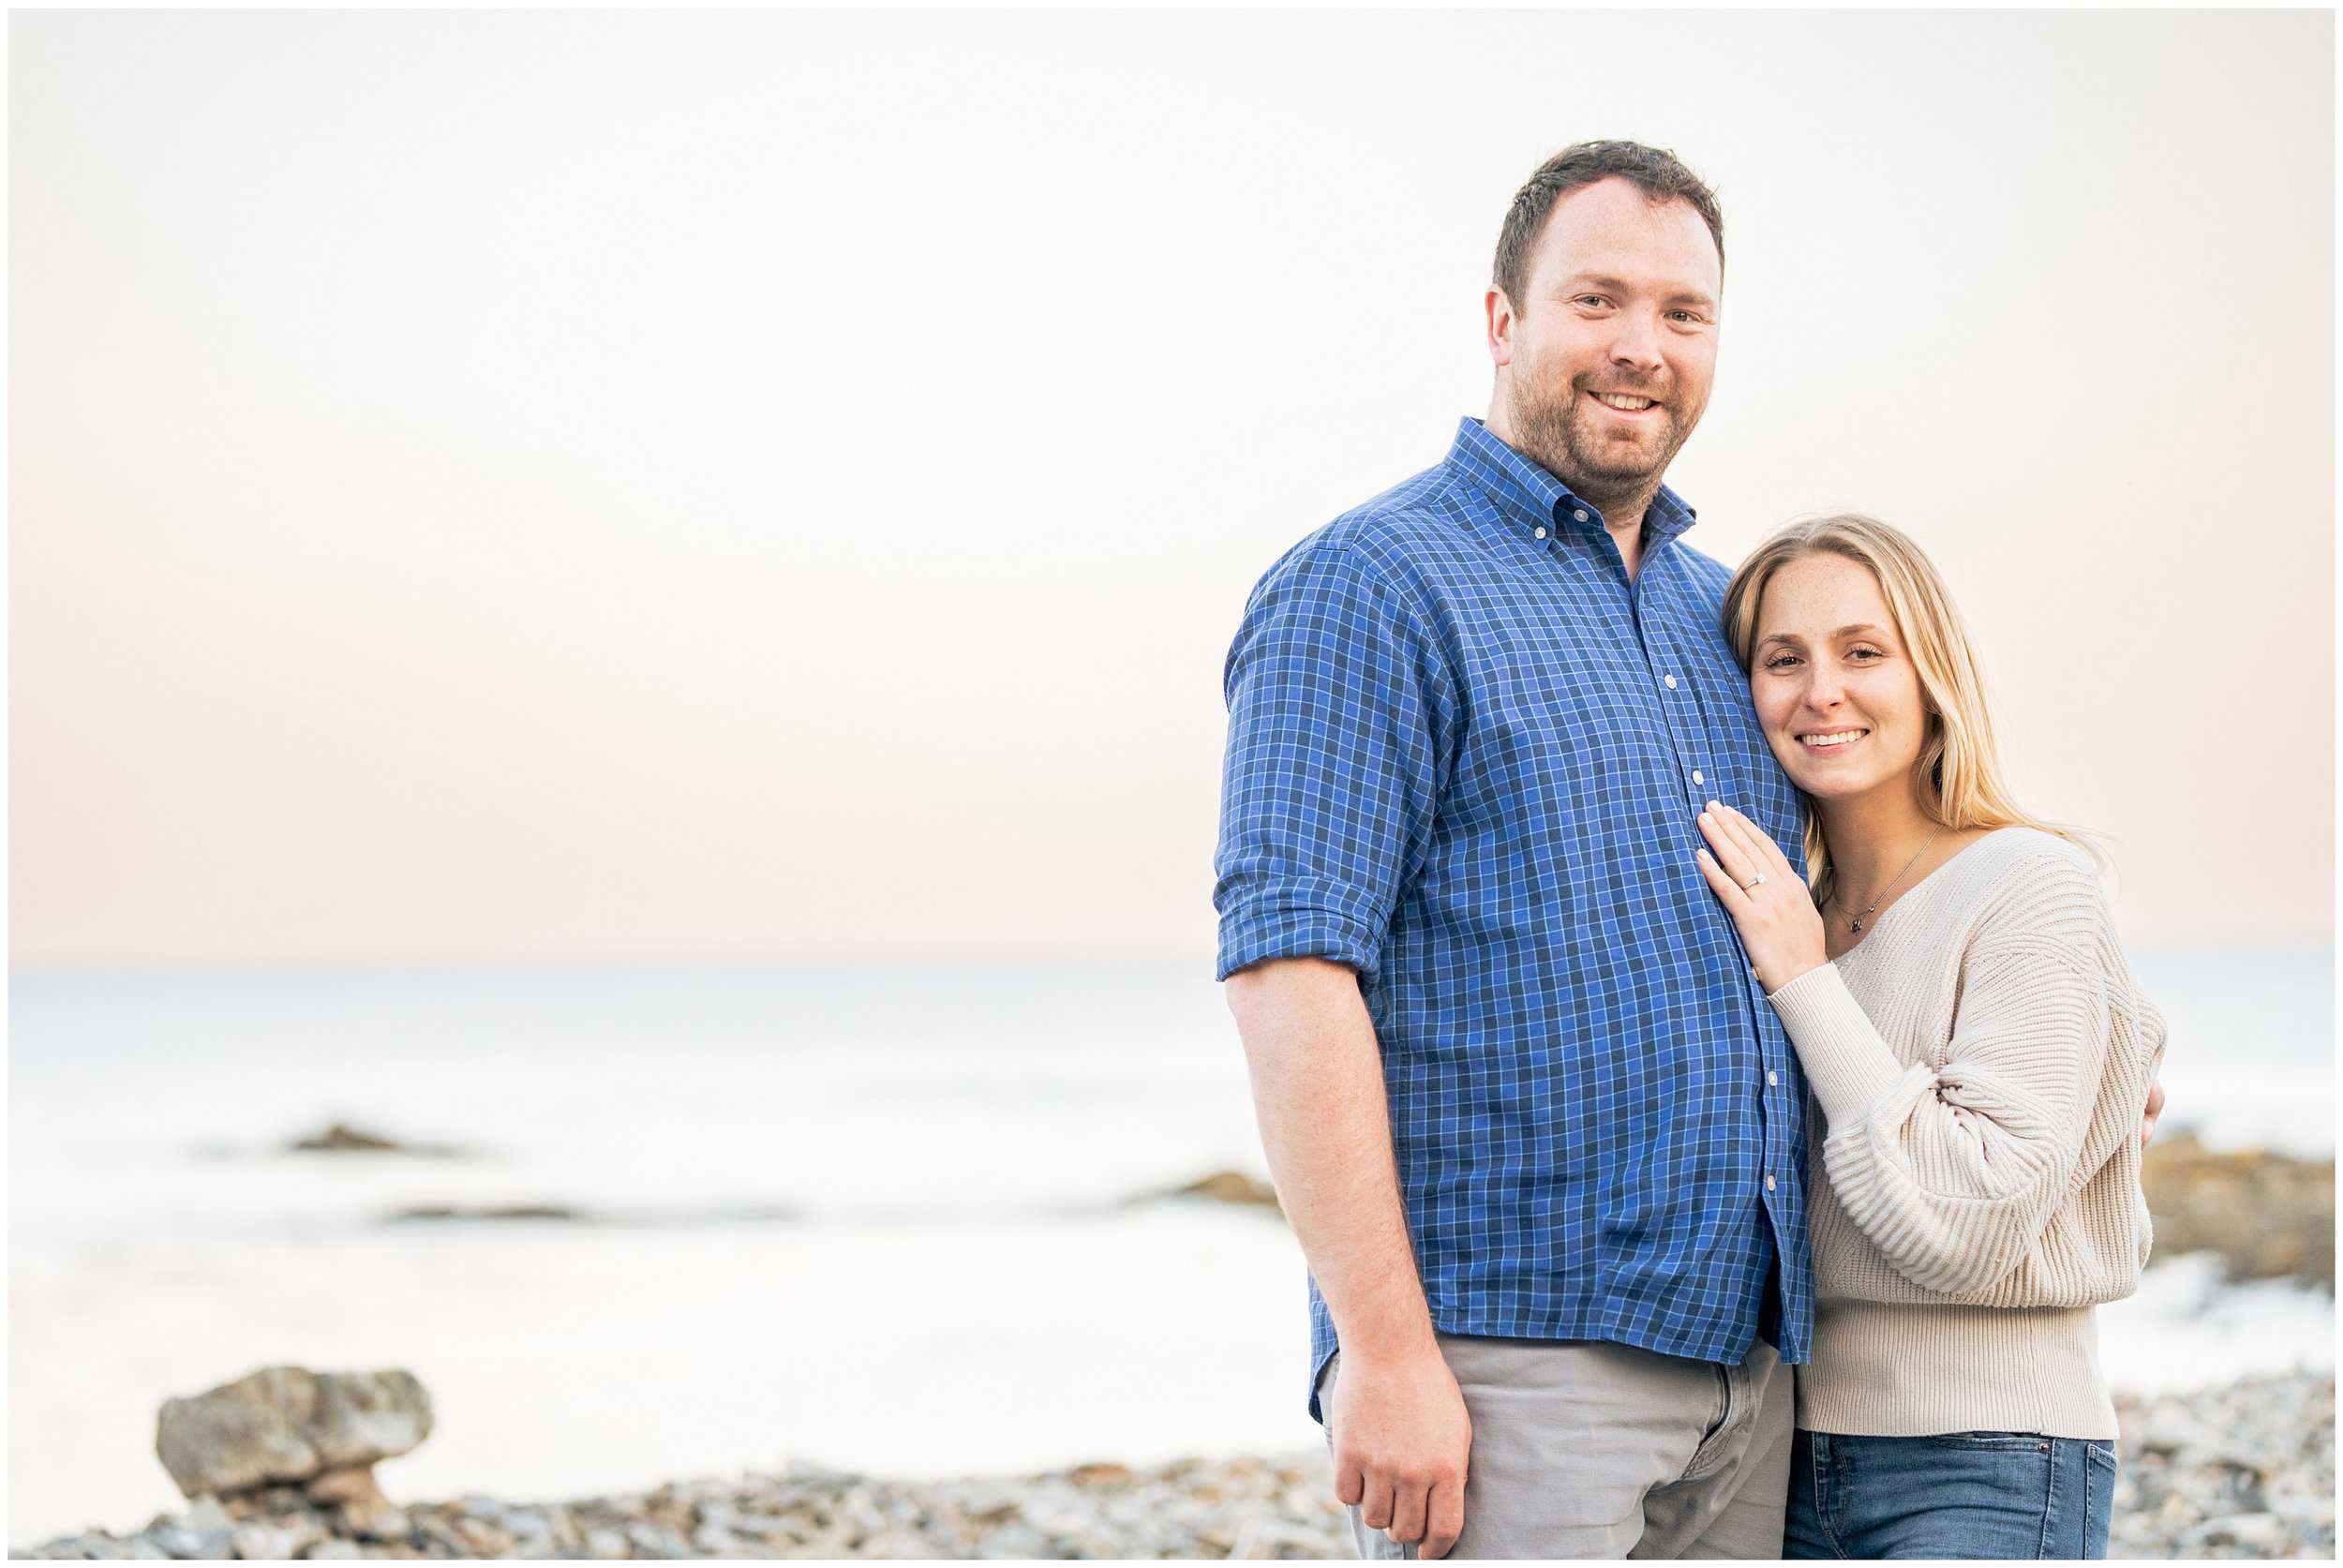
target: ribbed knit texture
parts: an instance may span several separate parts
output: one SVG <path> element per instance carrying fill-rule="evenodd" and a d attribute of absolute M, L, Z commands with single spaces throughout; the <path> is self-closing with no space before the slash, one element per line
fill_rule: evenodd
<path fill-rule="evenodd" d="M 1833 1434 L 1911 1436 L 1985 1429 L 2113 1439 L 2117 1423 L 2097 1361 L 2092 1305 L 2132 1294 L 2148 1256 L 2152 1232 L 2140 1182 L 2139 1119 L 2166 1043 L 2165 1021 L 2135 987 L 2091 861 L 2063 839 L 2012 827 L 1978 839 L 1903 894 L 1850 950 L 1771 994 L 1810 1081 L 1810 1214 L 1817 1302 L 1814 1358 L 1798 1378 L 1798 1426 Z"/>

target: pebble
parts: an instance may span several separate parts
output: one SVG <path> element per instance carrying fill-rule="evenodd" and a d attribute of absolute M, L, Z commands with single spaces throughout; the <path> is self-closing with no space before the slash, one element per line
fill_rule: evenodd
<path fill-rule="evenodd" d="M 274 1561 L 358 1558 L 654 1559 L 779 1558 L 1349 1560 L 1354 1554 L 1322 1446 L 1282 1456 L 1181 1461 L 1152 1469 L 1097 1463 L 1029 1477 L 896 1483 L 796 1463 L 781 1473 L 674 1482 L 642 1494 L 525 1504 L 470 1492 L 450 1501 L 404 1504 L 405 1534 L 390 1541 L 356 1538 L 333 1508 L 309 1505 L 287 1488 L 222 1505 L 209 1496 L 128 1537 L 96 1531 L 59 1538 L 21 1556 L 118 1560 L 164 1558 L 201 1544 L 204 1557 Z M 2335 1379 L 2321 1372 L 2251 1379 L 2229 1387 L 2146 1399 L 2117 1396 L 2124 1438 L 2110 1548 L 2111 1558 L 2335 1559 Z"/>
<path fill-rule="evenodd" d="M 2335 1496 L 2335 1382 L 2331 1372 L 2252 1378 L 2229 1386 L 2148 1399 L 2116 1396 L 2122 1464 L 2115 1493 L 2109 1553 L 2111 1558 L 2335 1559 L 2336 1545 Z"/>
<path fill-rule="evenodd" d="M 149 1530 L 142 1538 L 157 1547 L 166 1557 L 187 1560 L 206 1560 L 225 1557 L 234 1539 L 229 1532 L 206 1532 L 172 1525 Z"/>

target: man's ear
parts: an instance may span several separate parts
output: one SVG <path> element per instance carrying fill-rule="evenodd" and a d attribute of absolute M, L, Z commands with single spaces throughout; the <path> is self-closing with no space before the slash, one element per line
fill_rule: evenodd
<path fill-rule="evenodd" d="M 1492 285 L 1485 296 L 1488 346 L 1494 365 L 1500 368 L 1509 366 L 1513 357 L 1512 341 L 1515 321 L 1514 308 L 1502 290 Z"/>

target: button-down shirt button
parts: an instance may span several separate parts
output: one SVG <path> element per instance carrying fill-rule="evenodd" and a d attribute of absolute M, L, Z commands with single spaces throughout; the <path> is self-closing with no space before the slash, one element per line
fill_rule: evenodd
<path fill-rule="evenodd" d="M 1539 527 L 1533 530 L 1533 536 L 1541 541 L 1547 537 L 1547 530 L 1543 527 Z"/>
<path fill-rule="evenodd" d="M 1676 678 L 1671 674 L 1664 677 L 1664 683 L 1667 688 L 1673 690 L 1679 685 Z"/>
<path fill-rule="evenodd" d="M 1692 780 L 1697 785 L 1705 783 L 1703 773 L 1698 769 L 1694 769 L 1692 773 Z"/>
<path fill-rule="evenodd" d="M 1583 510 L 1574 510 L 1573 514 L 1574 520 L 1583 522 L 1588 521 L 1588 514 Z"/>
<path fill-rule="evenodd" d="M 1765 1176 L 1765 1187 L 1768 1192 L 1776 1190 L 1776 1181 L 1774 1176 L 1769 1173 Z"/>
<path fill-rule="evenodd" d="M 1778 1072 L 1769 1069 L 1767 1074 L 1767 1082 L 1769 1086 L 1778 1086 L 1779 1083 Z"/>

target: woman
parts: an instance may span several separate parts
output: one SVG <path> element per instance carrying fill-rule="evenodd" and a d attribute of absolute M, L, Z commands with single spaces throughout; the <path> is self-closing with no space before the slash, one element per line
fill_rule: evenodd
<path fill-rule="evenodd" d="M 1791 524 L 1760 546 L 1731 581 L 1723 615 L 1772 751 L 1807 799 L 1809 887 L 1776 845 L 1730 805 L 1709 802 L 1699 858 L 1798 1054 L 1809 1082 L 1810 1218 L 1818 1313 L 1811 1367 L 1801 1367 L 1785 1554 L 1792 1558 L 2103 1558 L 2115 1473 L 2116 1417 L 2097 1365 L 2093 1306 L 2135 1291 L 2150 1241 L 2135 1132 L 2165 1045 L 2163 1019 L 2135 990 L 2088 852 L 2075 833 L 2022 814 L 2006 789 L 1966 632 L 1933 566 L 1905 535 L 1875 519 L 1845 515 Z"/>

